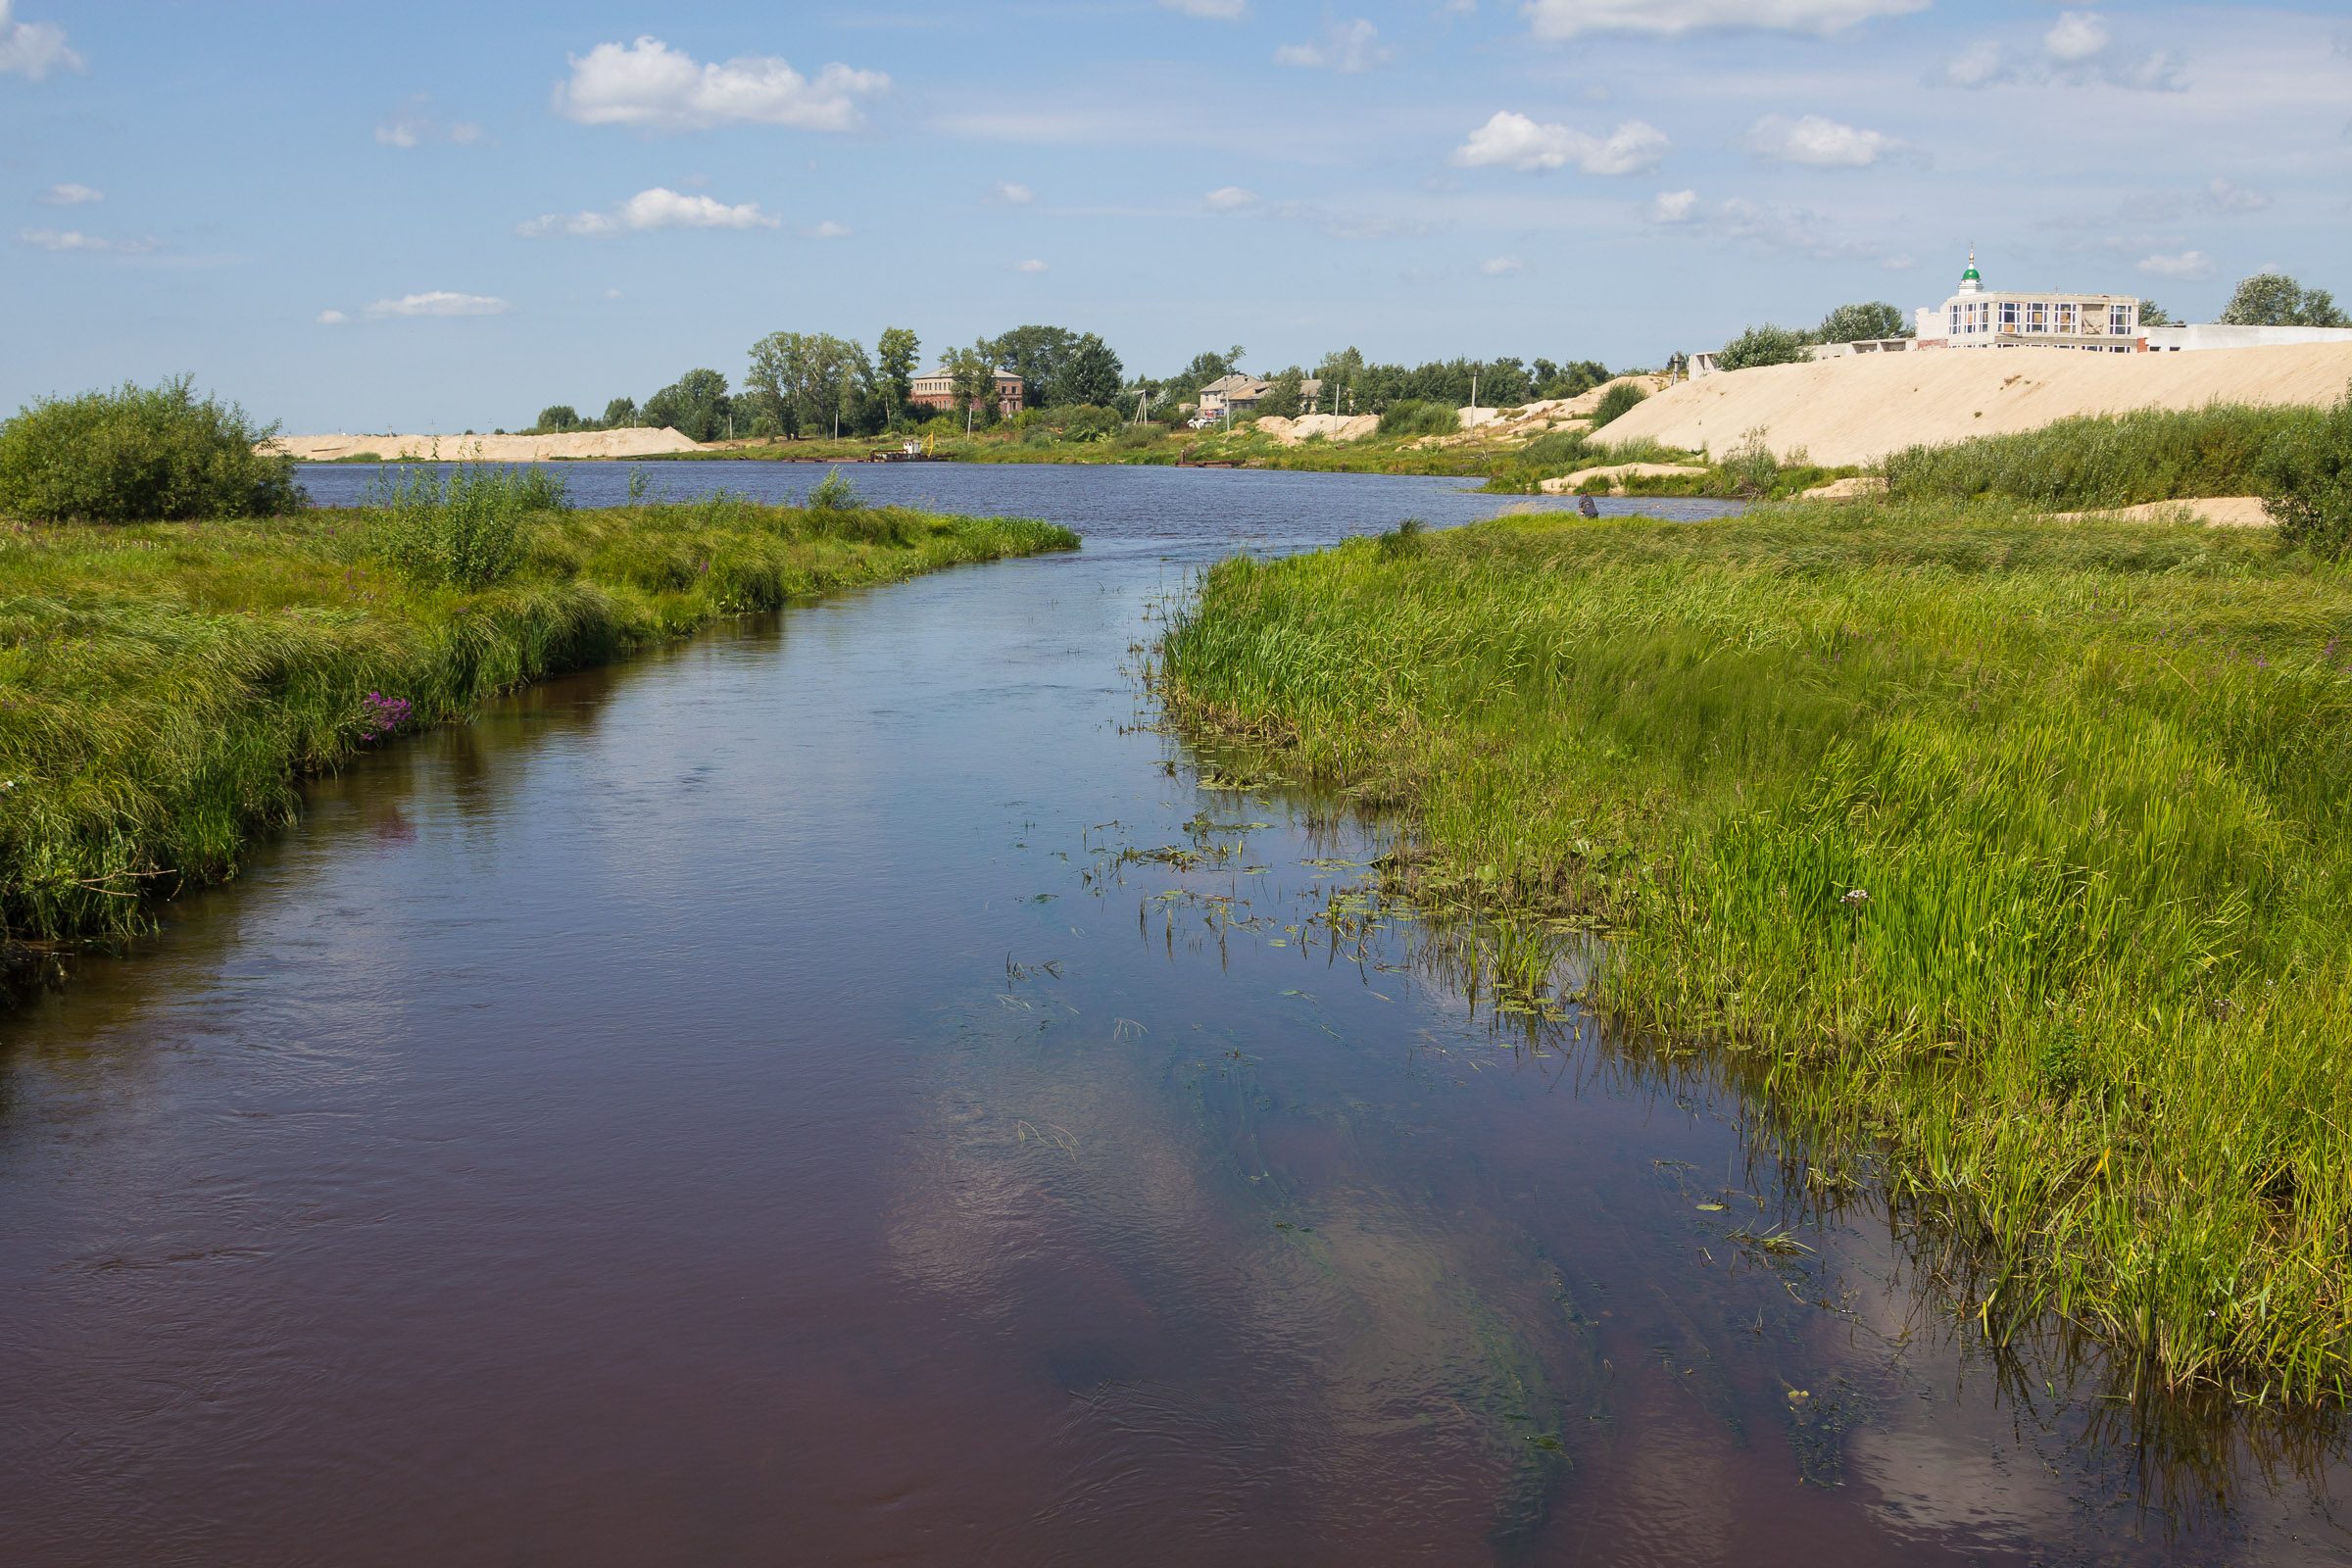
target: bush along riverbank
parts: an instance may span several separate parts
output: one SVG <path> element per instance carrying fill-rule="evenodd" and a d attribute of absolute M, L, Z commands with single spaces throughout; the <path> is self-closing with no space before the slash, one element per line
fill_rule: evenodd
<path fill-rule="evenodd" d="M 1281 562 L 1218 564 L 1163 640 L 1157 680 L 1188 725 L 1275 749 L 1277 767 L 1403 810 L 1419 837 L 1409 890 L 1425 904 L 1577 918 L 1610 933 L 1586 1000 L 1642 1036 L 1722 1054 L 1815 1170 L 1875 1175 L 1912 1234 L 1959 1257 L 1963 1306 L 1995 1340 L 2060 1321 L 2110 1346 L 2133 1386 L 2225 1387 L 2253 1399 L 2343 1398 L 2352 1366 L 2352 571 L 2268 535 L 2165 524 L 2058 523 L 1997 505 L 1873 503 L 1767 507 L 1712 523 L 1521 515 L 1436 535 L 1409 531 Z"/>
<path fill-rule="evenodd" d="M 486 696 L 553 672 L 606 662 L 730 615 L 839 588 L 902 578 L 945 565 L 1078 547 L 1077 535 L 1047 523 L 859 507 L 839 482 L 821 486 L 806 508 L 769 508 L 723 496 L 689 504 L 574 512 L 545 471 L 459 470 L 454 477 L 394 476 L 368 510 L 311 511 L 245 520 L 122 525 L 0 523 L 0 921 L 12 946 L 128 936 L 149 924 L 149 899 L 232 874 L 252 838 L 296 816 L 296 781 L 401 728 L 466 718 Z"/>

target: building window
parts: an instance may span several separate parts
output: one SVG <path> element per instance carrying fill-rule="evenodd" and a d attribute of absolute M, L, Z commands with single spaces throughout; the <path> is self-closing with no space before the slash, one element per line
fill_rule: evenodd
<path fill-rule="evenodd" d="M 2000 325 L 2005 332 L 2015 332 L 2019 324 L 2019 310 L 2018 303 L 2013 301 L 2002 301 L 1999 306 Z"/>
<path fill-rule="evenodd" d="M 2047 302 L 2035 301 L 2029 304 L 2028 311 L 2028 331 L 2035 333 L 2041 333 L 2047 331 Z"/>
<path fill-rule="evenodd" d="M 1958 305 L 1954 305 L 1949 308 L 1947 333 L 1955 336 L 1959 334 L 1961 322 L 1961 309 Z"/>
<path fill-rule="evenodd" d="M 2112 335 L 2130 335 L 2132 328 L 2132 307 L 2123 305 L 2114 305 L 2109 308 L 2109 330 Z"/>
<path fill-rule="evenodd" d="M 2060 302 L 2055 308 L 2056 321 L 2055 330 L 2061 334 L 2072 333 L 2076 330 L 2077 309 L 2076 305 L 2070 302 Z"/>

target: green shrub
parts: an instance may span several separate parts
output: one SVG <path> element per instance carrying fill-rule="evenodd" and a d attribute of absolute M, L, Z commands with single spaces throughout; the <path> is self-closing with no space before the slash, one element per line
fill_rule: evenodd
<path fill-rule="evenodd" d="M 1597 429 L 1609 423 L 1630 410 L 1649 395 L 1640 386 L 1632 381 L 1620 380 L 1611 384 L 1603 391 L 1591 417 L 1591 428 Z"/>
<path fill-rule="evenodd" d="M 144 388 L 126 382 L 118 392 L 92 391 L 71 399 L 38 399 L 0 425 L 0 511 L 35 520 L 116 522 L 211 519 L 276 514 L 307 505 L 288 456 L 256 456 L 255 445 L 274 434 L 278 426 L 257 427 L 240 407 L 194 397 L 189 376 Z"/>
<path fill-rule="evenodd" d="M 1891 495 L 1904 499 L 2004 497 L 2050 510 L 2092 510 L 2175 499 L 2255 493 L 2262 483 L 2255 472 L 2264 453 L 2278 437 L 2321 418 L 2313 409 L 2214 405 L 2191 411 L 2142 410 L 2117 416 L 2088 416 L 2063 419 L 2034 431 L 1906 448 L 1884 462 Z"/>
<path fill-rule="evenodd" d="M 397 469 L 380 476 L 366 491 L 363 504 L 388 514 L 382 536 L 385 557 L 402 574 L 420 584 L 477 589 L 499 581 L 519 565 L 525 551 L 523 521 L 533 514 L 567 510 L 569 503 L 564 477 L 544 468 L 458 465 L 447 472 L 428 466 Z"/>
<path fill-rule="evenodd" d="M 1147 423 L 1136 425 L 1128 425 L 1121 428 L 1114 440 L 1115 447 L 1121 450 L 1139 450 L 1156 445 L 1165 433 L 1164 427 L 1156 424 Z"/>
<path fill-rule="evenodd" d="M 1376 543 L 1379 558 L 1385 561 L 1418 557 L 1426 551 L 1426 525 L 1417 517 L 1406 517 L 1396 528 L 1378 536 Z"/>
<path fill-rule="evenodd" d="M 1461 420 L 1456 410 L 1435 403 L 1409 399 L 1396 403 L 1382 414 L 1378 427 L 1380 435 L 1395 437 L 1419 437 L 1459 433 Z"/>
<path fill-rule="evenodd" d="M 1121 427 L 1122 419 L 1117 411 L 1090 404 L 1065 407 L 1053 412 L 1065 439 L 1075 441 L 1095 440 L 1111 435 Z"/>
<path fill-rule="evenodd" d="M 854 484 L 837 467 L 830 468 L 826 478 L 810 490 L 804 505 L 808 510 L 818 512 L 842 512 L 858 510 L 862 504 Z"/>
<path fill-rule="evenodd" d="M 1717 353 L 1717 368 L 1726 371 L 1803 361 L 1809 334 L 1770 323 L 1751 326 Z"/>
<path fill-rule="evenodd" d="M 2323 416 L 2294 424 L 2275 435 L 2256 466 L 2266 512 L 2276 520 L 2281 544 L 2304 547 L 2327 560 L 2342 559 L 2352 546 L 2352 388 L 2345 397 Z"/>

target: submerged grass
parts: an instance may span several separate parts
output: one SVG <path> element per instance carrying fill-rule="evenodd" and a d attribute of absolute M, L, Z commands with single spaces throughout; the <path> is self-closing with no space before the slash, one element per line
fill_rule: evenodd
<path fill-rule="evenodd" d="M 232 874 L 253 836 L 293 819 L 297 776 L 326 768 L 392 727 L 465 718 L 485 696 L 558 670 L 602 662 L 731 613 L 771 609 L 797 597 L 955 564 L 1077 546 L 1074 533 L 1040 521 L 946 517 L 893 508 L 781 509 L 722 497 L 688 505 L 534 514 L 520 525 L 512 565 L 485 588 L 401 567 L 416 524 L 395 511 L 316 512 L 254 521 L 128 526 L 0 525 L 0 926 L 12 943 L 123 936 L 145 927 L 149 896 Z"/>
<path fill-rule="evenodd" d="M 2343 1397 L 2352 1368 L 2352 575 L 2235 530 L 2059 523 L 2000 508 L 1891 504 L 1771 508 L 1707 523 L 1517 516 L 1386 548 L 1370 539 L 1313 556 L 1216 566 L 1161 650 L 1166 696 L 1191 721 L 1292 750 L 1283 766 L 1410 809 L 1423 836 L 1417 893 L 1432 904 L 1578 915 L 1613 933 L 1589 998 L 1631 1024 L 1739 1054 L 1789 1134 L 1876 1169 L 1905 1215 L 1977 1260 L 1966 1307 L 1998 1339 L 2054 1315 L 2103 1338 L 2167 1386 L 2222 1385 L 2253 1397 Z"/>

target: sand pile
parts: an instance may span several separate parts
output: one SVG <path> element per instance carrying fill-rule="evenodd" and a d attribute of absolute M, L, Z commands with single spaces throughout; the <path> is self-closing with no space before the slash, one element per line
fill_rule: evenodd
<path fill-rule="evenodd" d="M 1298 446 L 1310 436 L 1320 434 L 1330 441 L 1352 441 L 1374 433 L 1379 423 L 1378 416 L 1308 415 L 1294 419 L 1277 416 L 1262 416 L 1255 422 L 1258 431 L 1275 437 L 1283 446 Z"/>
<path fill-rule="evenodd" d="M 355 435 L 280 436 L 256 450 L 282 450 L 302 461 L 324 462 L 370 452 L 385 460 L 431 458 L 436 452 L 441 461 L 531 462 L 564 459 L 610 459 L 704 450 L 674 429 L 631 428 L 545 435 L 487 436 L 469 435 Z"/>
<path fill-rule="evenodd" d="M 1628 463 L 1583 468 L 1567 475 L 1542 480 L 1541 487 L 1543 494 L 1571 494 L 1588 481 L 1597 478 L 1609 479 L 1612 491 L 1623 491 L 1622 481 L 1628 477 L 1701 476 L 1710 471 L 1703 467 L 1648 463 Z"/>
<path fill-rule="evenodd" d="M 2213 402 L 2326 406 L 2342 397 L 2352 376 L 2352 344 L 2312 344 L 2249 349 L 2122 355 L 2044 349 L 1936 351 L 1859 356 L 1720 373 L 1678 384 L 1637 406 L 1605 428 L 1611 443 L 1648 436 L 1671 446 L 1720 455 L 1740 444 L 1746 431 L 1763 427 L 1767 446 L 1783 457 L 1801 447 L 1815 464 L 1867 464 L 1904 446 L 2029 430 L 2073 416 L 2122 413 L 2142 408 L 2188 410 Z"/>
<path fill-rule="evenodd" d="M 2196 521 L 2214 527 L 2261 527 L 2276 526 L 2259 497 L 2215 497 L 2155 502 L 2118 509 L 2050 514 L 2050 520 Z"/>

